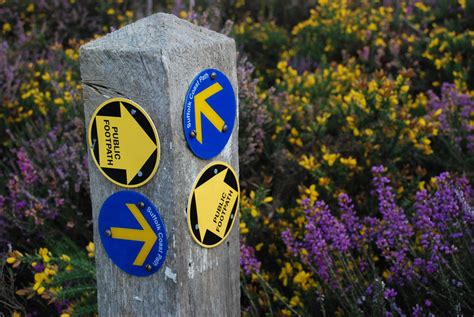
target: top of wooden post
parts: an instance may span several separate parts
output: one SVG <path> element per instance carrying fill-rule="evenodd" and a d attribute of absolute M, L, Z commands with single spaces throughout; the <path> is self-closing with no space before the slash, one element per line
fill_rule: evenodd
<path fill-rule="evenodd" d="M 158 13 L 133 23 L 82 46 L 80 50 L 100 50 L 105 49 L 109 50 L 138 51 L 181 51 L 187 47 L 192 47 L 223 43 L 234 42 L 231 38 L 203 27 L 198 26 L 177 17 L 171 14 Z"/>

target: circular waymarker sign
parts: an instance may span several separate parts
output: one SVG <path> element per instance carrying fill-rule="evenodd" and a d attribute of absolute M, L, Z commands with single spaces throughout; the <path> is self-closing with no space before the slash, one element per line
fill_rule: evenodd
<path fill-rule="evenodd" d="M 189 147 L 196 156 L 202 159 L 210 159 L 218 155 L 223 149 L 227 143 L 233 131 L 237 110 L 235 94 L 231 83 L 225 74 L 216 69 L 205 69 L 198 74 L 191 83 L 185 98 L 183 118 L 183 127 L 186 140 Z"/>
<path fill-rule="evenodd" d="M 167 238 L 165 226 L 157 209 L 147 197 L 135 191 L 126 190 L 117 192 L 111 195 L 103 204 L 100 211 L 98 223 L 101 242 L 109 257 L 119 268 L 129 274 L 137 276 L 147 276 L 152 274 L 159 270 L 165 260 L 167 252 Z"/>
<path fill-rule="evenodd" d="M 112 98 L 101 104 L 92 115 L 89 127 L 88 140 L 94 162 L 104 176 L 112 182 L 120 186 L 131 188 L 142 186 L 152 178 L 158 168 L 160 155 L 160 143 L 156 129 L 150 117 L 139 105 L 132 101 L 124 98 Z"/>
<path fill-rule="evenodd" d="M 231 230 L 236 217 L 239 203 L 240 189 L 237 176 L 231 166 L 223 162 L 212 162 L 203 169 L 196 180 L 189 198 L 187 211 L 188 226 L 192 236 L 196 243 L 206 248 L 211 248 L 216 246 L 223 242 L 229 234 Z"/>

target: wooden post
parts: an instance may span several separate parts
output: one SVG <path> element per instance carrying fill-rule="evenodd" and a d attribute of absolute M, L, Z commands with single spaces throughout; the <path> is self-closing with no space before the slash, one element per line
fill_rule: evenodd
<path fill-rule="evenodd" d="M 188 149 L 183 132 L 182 120 L 184 100 L 191 81 L 202 69 L 215 68 L 223 72 L 230 80 L 237 97 L 236 53 L 234 41 L 226 36 L 195 25 L 171 15 L 159 13 L 138 21 L 81 47 L 81 70 L 86 127 L 88 127 L 92 113 L 104 101 L 113 97 L 123 97 L 135 101 L 149 114 L 156 126 L 161 143 L 161 159 L 157 173 L 147 184 L 134 190 L 147 196 L 158 208 L 166 226 L 168 238 L 168 254 L 165 262 L 158 272 L 148 277 L 137 277 L 129 275 L 117 267 L 108 257 L 102 246 L 97 228 L 99 211 L 104 201 L 112 194 L 123 189 L 107 180 L 99 171 L 89 155 L 90 180 L 96 254 L 99 315 L 107 316 L 240 316 L 239 247 L 239 223 L 237 219 L 227 240 L 216 248 L 205 249 L 194 242 L 188 229 L 186 210 L 189 195 L 195 180 L 201 170 L 213 160 L 200 160 Z M 231 138 L 222 152 L 214 160 L 226 161 L 238 173 L 238 116 Z"/>

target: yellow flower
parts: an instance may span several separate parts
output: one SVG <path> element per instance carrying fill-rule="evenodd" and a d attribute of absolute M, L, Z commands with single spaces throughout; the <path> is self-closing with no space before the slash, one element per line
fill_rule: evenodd
<path fill-rule="evenodd" d="M 365 135 L 369 137 L 373 135 L 374 133 L 375 132 L 371 129 L 368 128 L 364 130 Z"/>
<path fill-rule="evenodd" d="M 94 257 L 95 246 L 93 242 L 89 242 L 89 243 L 86 247 L 87 253 L 88 251 L 88 256 L 92 258 L 93 257 Z"/>
<path fill-rule="evenodd" d="M 368 28 L 370 31 L 376 31 L 377 29 L 377 27 L 375 23 L 371 23 Z"/>
<path fill-rule="evenodd" d="M 378 84 L 375 80 L 371 80 L 368 85 L 368 92 L 370 93 L 375 92 L 378 88 Z"/>
<path fill-rule="evenodd" d="M 347 158 L 341 158 L 340 161 L 343 165 L 348 167 L 351 168 L 355 168 L 357 165 L 357 160 L 355 159 L 350 156 Z"/>
<path fill-rule="evenodd" d="M 279 279 L 282 280 L 284 286 L 287 286 L 288 282 L 288 278 L 292 276 L 293 270 L 291 263 L 287 262 L 286 262 L 284 267 L 282 269 L 279 276 Z"/>
<path fill-rule="evenodd" d="M 40 273 L 35 273 L 34 276 L 34 281 L 38 283 L 40 283 L 44 281 L 47 277 L 47 274 L 44 272 L 38 272 Z"/>
<path fill-rule="evenodd" d="M 339 154 L 333 154 L 327 153 L 323 155 L 323 160 L 325 160 L 328 164 L 329 166 L 333 166 L 335 161 L 336 161 L 339 156 Z"/>
<path fill-rule="evenodd" d="M 55 98 L 53 102 L 55 103 L 53 104 L 60 106 L 60 105 L 64 105 L 64 100 L 61 98 Z"/>
<path fill-rule="evenodd" d="M 187 19 L 188 15 L 188 14 L 185 10 L 181 10 L 179 13 L 179 17 L 182 19 Z"/>
<path fill-rule="evenodd" d="M 59 316 L 62 317 L 70 317 L 70 314 L 68 313 L 63 313 Z"/>
<path fill-rule="evenodd" d="M 64 261 L 65 262 L 70 262 L 71 260 L 69 256 L 64 254 L 63 253 L 60 257 L 60 259 Z"/>
<path fill-rule="evenodd" d="M 10 23 L 6 22 L 8 23 L 4 23 L 2 27 L 2 31 L 3 33 L 7 33 L 11 31 L 12 28 Z"/>
<path fill-rule="evenodd" d="M 303 154 L 298 162 L 298 164 L 307 170 L 311 172 L 315 171 L 316 170 L 320 167 L 320 164 L 316 163 L 315 157 L 313 155 L 309 155 Z"/>
<path fill-rule="evenodd" d="M 316 116 L 316 120 L 318 124 L 322 125 L 326 124 L 328 120 L 331 116 L 331 114 L 329 113 L 323 113 L 325 114 Z"/>
<path fill-rule="evenodd" d="M 245 222 L 241 221 L 239 226 L 240 228 L 240 233 L 243 234 L 247 234 L 249 231 L 248 227 L 247 227 Z"/>
<path fill-rule="evenodd" d="M 422 11 L 424 12 L 428 12 L 429 11 L 429 7 L 427 7 L 424 3 L 420 1 L 421 2 L 417 2 L 415 3 L 415 7 L 416 7 Z"/>
<path fill-rule="evenodd" d="M 259 216 L 259 214 L 258 210 L 254 207 L 251 209 L 251 213 L 252 217 L 257 218 L 255 217 Z"/>
<path fill-rule="evenodd" d="M 281 71 L 281 72 L 285 72 L 286 69 L 288 65 L 289 64 L 285 61 L 280 61 L 277 65 L 277 69 Z"/>
<path fill-rule="evenodd" d="M 305 290 L 307 290 L 309 287 L 309 280 L 311 275 L 309 272 L 305 272 L 304 270 L 299 271 L 293 280 L 295 284 L 300 284 L 301 287 Z"/>
<path fill-rule="evenodd" d="M 310 74 L 305 77 L 304 87 L 306 88 L 310 88 L 314 86 L 316 82 L 314 75 Z"/>
<path fill-rule="evenodd" d="M 265 197 L 263 201 L 263 203 L 269 203 L 273 201 L 273 198 L 270 196 L 266 197 Z"/>
<path fill-rule="evenodd" d="M 424 190 L 425 188 L 425 186 L 426 182 L 424 181 L 420 181 L 422 182 L 419 182 L 418 186 L 419 190 Z"/>
<path fill-rule="evenodd" d="M 376 39 L 375 44 L 376 46 L 385 47 L 385 45 L 386 45 L 384 40 L 383 39 L 379 37 L 379 38 Z"/>
<path fill-rule="evenodd" d="M 45 81 L 47 82 L 51 80 L 50 74 L 47 72 L 45 72 L 41 78 Z"/>
<path fill-rule="evenodd" d="M 462 9 L 466 9 L 466 0 L 458 0 L 458 2 Z"/>
<path fill-rule="evenodd" d="M 318 182 L 320 186 L 325 186 L 329 185 L 330 181 L 330 179 L 325 177 L 320 177 L 318 181 Z"/>
<path fill-rule="evenodd" d="M 319 194 L 316 190 L 316 186 L 317 185 L 313 184 L 308 187 L 300 187 L 300 189 L 302 192 L 301 199 L 297 199 L 298 204 L 302 204 L 302 203 L 304 199 L 308 199 L 310 200 L 310 204 L 312 204 L 318 200 Z"/>
<path fill-rule="evenodd" d="M 110 8 L 105 12 L 109 15 L 114 15 L 115 14 L 115 10 L 113 8 Z"/>
<path fill-rule="evenodd" d="M 37 289 L 37 293 L 40 295 L 44 293 L 45 289 L 46 288 L 42 286 Z"/>
<path fill-rule="evenodd" d="M 33 12 L 35 7 L 33 3 L 30 3 L 27 7 L 26 11 L 30 13 Z"/>
<path fill-rule="evenodd" d="M 48 263 L 50 261 L 49 250 L 46 248 L 40 248 L 38 252 L 38 253 L 42 258 L 44 263 Z"/>
<path fill-rule="evenodd" d="M 299 305 L 300 303 L 301 305 L 301 301 L 299 297 L 300 296 L 293 296 L 290 301 L 290 306 L 295 307 Z"/>

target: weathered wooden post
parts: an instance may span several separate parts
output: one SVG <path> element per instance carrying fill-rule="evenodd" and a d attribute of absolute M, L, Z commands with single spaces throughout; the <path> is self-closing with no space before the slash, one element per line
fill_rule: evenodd
<path fill-rule="evenodd" d="M 132 101 L 141 106 L 155 124 L 159 140 L 159 166 L 155 175 L 140 187 L 132 186 L 134 191 L 144 194 L 157 207 L 166 227 L 168 249 L 165 262 L 156 273 L 143 277 L 132 276 L 122 270 L 109 258 L 101 240 L 107 238 L 126 239 L 117 235 L 117 227 L 99 233 L 99 215 L 104 202 L 113 194 L 125 189 L 112 183 L 99 171 L 98 164 L 92 160 L 96 138 L 90 143 L 89 154 L 90 178 L 96 252 L 99 312 L 101 316 L 240 316 L 239 249 L 238 219 L 224 242 L 213 248 L 204 248 L 195 242 L 188 227 L 187 210 L 189 197 L 196 179 L 203 168 L 214 160 L 223 161 L 238 171 L 238 117 L 229 132 L 227 125 L 217 126 L 220 121 L 204 108 L 199 110 L 220 132 L 232 133 L 230 138 L 221 152 L 211 160 L 204 160 L 196 157 L 187 145 L 185 132 L 183 128 L 183 106 L 192 81 L 203 69 L 217 69 L 228 78 L 237 97 L 236 54 L 234 41 L 226 36 L 195 25 L 171 15 L 159 13 L 138 21 L 81 47 L 81 69 L 86 127 L 88 127 L 97 107 L 110 98 L 119 97 Z M 136 138 L 136 152 L 140 152 L 143 140 Z M 121 146 L 131 146 L 129 138 L 128 143 L 120 142 Z M 105 128 L 109 129 L 107 120 L 102 120 Z M 133 180 L 127 175 L 126 182 L 131 184 Z M 125 122 L 119 129 L 129 128 Z M 209 97 L 202 93 L 203 102 Z M 192 137 L 196 137 L 196 131 L 192 130 Z M 209 95 L 216 92 L 207 91 Z"/>

